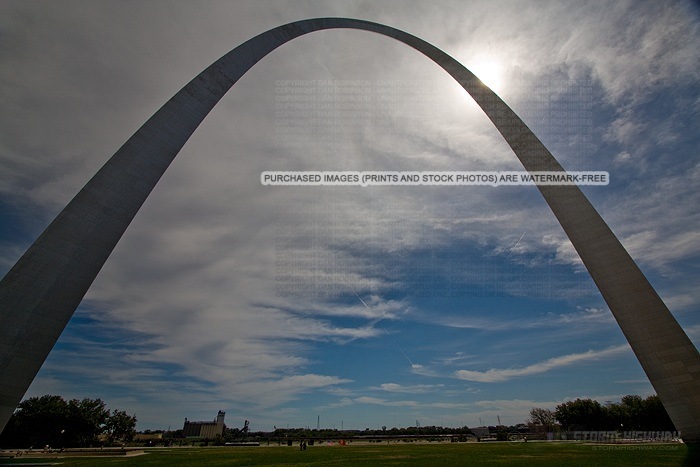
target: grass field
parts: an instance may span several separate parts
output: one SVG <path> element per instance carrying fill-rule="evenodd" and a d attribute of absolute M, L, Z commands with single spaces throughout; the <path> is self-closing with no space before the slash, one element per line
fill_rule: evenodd
<path fill-rule="evenodd" d="M 305 451 L 300 451 L 298 447 L 226 447 L 147 449 L 145 454 L 133 457 L 32 459 L 22 456 L 13 460 L 0 460 L 0 464 L 40 462 L 56 462 L 63 466 L 162 466 L 166 467 L 189 466 L 283 466 L 287 465 L 382 466 L 412 465 L 429 466 L 486 465 L 561 466 L 667 466 L 700 465 L 688 460 L 688 446 L 676 444 L 654 445 L 598 445 L 571 443 L 465 443 L 366 445 L 331 446 L 323 445 L 311 446 Z"/>

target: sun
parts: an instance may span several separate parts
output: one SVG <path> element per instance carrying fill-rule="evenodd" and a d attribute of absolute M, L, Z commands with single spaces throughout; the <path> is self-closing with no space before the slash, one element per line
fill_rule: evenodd
<path fill-rule="evenodd" d="M 495 92 L 498 94 L 503 90 L 504 81 L 503 76 L 503 67 L 497 61 L 490 59 L 478 59 L 471 63 L 466 67 L 471 71 L 485 84 Z"/>

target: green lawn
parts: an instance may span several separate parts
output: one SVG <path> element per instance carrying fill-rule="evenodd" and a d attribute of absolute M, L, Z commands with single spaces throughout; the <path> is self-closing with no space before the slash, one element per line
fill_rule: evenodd
<path fill-rule="evenodd" d="M 426 444 L 402 443 L 387 445 L 363 445 L 333 446 L 321 445 L 311 446 L 305 451 L 300 451 L 298 446 L 290 447 L 225 447 L 148 449 L 144 455 L 125 458 L 86 458 L 30 459 L 23 456 L 12 462 L 58 462 L 63 466 L 162 466 L 166 467 L 189 466 L 275 466 L 298 465 L 369 466 L 419 465 L 423 466 L 438 465 L 443 466 L 470 465 L 579 466 L 667 466 L 700 465 L 687 460 L 688 448 L 679 444 L 656 445 L 590 445 L 574 443 L 456 443 Z M 0 464 L 6 464 L 10 462 L 0 460 Z"/>

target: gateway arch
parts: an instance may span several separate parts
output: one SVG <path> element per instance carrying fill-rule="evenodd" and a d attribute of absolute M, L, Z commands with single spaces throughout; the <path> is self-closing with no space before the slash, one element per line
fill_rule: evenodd
<path fill-rule="evenodd" d="M 293 22 L 262 33 L 237 47 L 204 70 L 166 103 L 117 151 L 56 218 L 0 282 L 0 430 L 3 429 L 66 325 L 111 252 L 162 175 L 184 144 L 209 112 L 242 75 L 269 53 L 294 38 L 319 30 L 346 28 L 369 31 L 393 38 L 424 54 L 451 75 L 472 97 L 491 120 L 527 171 L 565 171 L 558 162 L 524 123 L 501 99 L 458 62 L 440 49 L 416 37 L 395 28 L 362 20 L 339 18 L 319 18 Z M 687 441 L 700 442 L 700 354 L 619 241 L 577 186 L 537 186 L 574 246 L 604 298 L 675 425 Z"/>

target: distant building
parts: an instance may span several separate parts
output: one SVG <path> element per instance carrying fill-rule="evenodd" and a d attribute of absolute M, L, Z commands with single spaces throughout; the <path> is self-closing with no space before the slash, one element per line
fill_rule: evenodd
<path fill-rule="evenodd" d="M 471 432 L 476 436 L 479 438 L 484 438 L 489 437 L 490 433 L 490 431 L 488 427 L 483 426 L 481 427 L 477 427 L 471 428 Z"/>
<path fill-rule="evenodd" d="M 213 421 L 195 421 L 197 422 L 189 421 L 186 417 L 183 428 L 183 436 L 186 437 L 209 438 L 213 438 L 218 435 L 222 436 L 225 428 L 224 422 L 225 412 L 219 411 L 215 420 Z"/>

